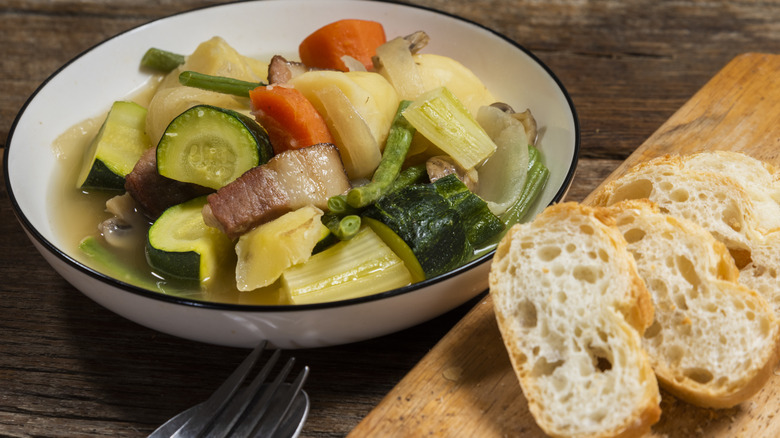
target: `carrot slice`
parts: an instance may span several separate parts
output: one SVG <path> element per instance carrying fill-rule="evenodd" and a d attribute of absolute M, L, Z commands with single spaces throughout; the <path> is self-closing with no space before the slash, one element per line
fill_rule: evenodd
<path fill-rule="evenodd" d="M 382 24 L 374 21 L 355 19 L 344 19 L 329 24 L 317 30 L 304 39 L 299 46 L 299 55 L 303 63 L 310 67 L 349 71 L 341 57 L 348 55 L 358 60 L 369 70 L 373 69 L 372 58 L 376 53 L 376 48 L 386 42 L 386 36 Z"/>
<path fill-rule="evenodd" d="M 274 150 L 276 154 L 287 150 L 298 149 L 320 143 L 334 143 L 334 140 L 323 118 L 311 103 L 301 92 L 293 88 L 269 85 L 269 86 L 258 87 L 249 93 L 253 108 L 253 113 L 258 121 L 267 131 Z"/>

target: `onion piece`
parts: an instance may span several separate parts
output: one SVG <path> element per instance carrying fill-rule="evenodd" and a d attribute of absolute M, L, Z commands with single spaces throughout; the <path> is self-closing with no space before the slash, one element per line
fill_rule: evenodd
<path fill-rule="evenodd" d="M 477 121 L 497 145 L 496 152 L 481 166 L 477 169 L 479 177 L 479 185 L 477 194 L 485 200 L 492 213 L 499 215 L 506 211 L 517 199 L 522 192 L 528 169 L 528 149 L 529 141 L 525 128 L 520 121 L 498 108 L 490 106 L 484 106 L 479 109 L 477 116 Z"/>

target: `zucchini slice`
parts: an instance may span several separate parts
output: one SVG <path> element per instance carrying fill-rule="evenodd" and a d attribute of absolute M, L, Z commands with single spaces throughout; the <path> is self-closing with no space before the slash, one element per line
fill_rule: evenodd
<path fill-rule="evenodd" d="M 248 170 L 261 164 L 265 164 L 274 154 L 267 133 L 262 127 L 249 117 L 236 111 L 208 105 L 197 105 L 185 111 L 170 123 L 157 146 L 157 168 L 160 175 L 182 182 L 192 183 L 211 188 L 218 189 L 232 181 Z"/>
<path fill-rule="evenodd" d="M 146 251 L 147 261 L 154 270 L 166 277 L 198 281 L 202 284 L 207 284 L 216 278 L 218 272 L 223 269 L 222 263 L 228 260 L 236 260 L 233 256 L 233 242 L 222 232 L 205 224 L 202 215 L 202 209 L 206 202 L 206 195 L 169 208 L 153 223 L 148 232 Z"/>
<path fill-rule="evenodd" d="M 425 280 L 425 274 L 419 262 L 411 249 L 404 240 L 399 237 L 394 231 L 380 221 L 366 217 L 362 220 L 372 229 L 393 252 L 401 258 L 409 271 L 411 275 L 413 283 L 419 282 Z"/>
<path fill-rule="evenodd" d="M 407 244 L 425 274 L 426 279 L 451 271 L 473 258 L 477 249 L 500 233 L 505 227 L 504 223 L 490 211 L 485 202 L 471 191 L 454 175 L 449 175 L 429 184 L 419 184 L 411 185 L 383 197 L 362 213 L 366 216 L 376 220 L 387 226 Z"/>
<path fill-rule="evenodd" d="M 147 109 L 133 102 L 117 101 L 112 106 L 98 133 L 91 143 L 77 181 L 77 186 L 81 189 L 91 189 L 124 191 L 125 176 L 130 173 L 140 157 L 150 146 L 150 142 L 145 130 Z"/>
<path fill-rule="evenodd" d="M 425 274 L 425 278 L 431 278 L 454 269 L 466 262 L 473 255 L 474 249 L 469 241 L 465 224 L 458 212 L 451 207 L 449 202 L 440 194 L 432 184 L 409 185 L 403 189 L 384 196 L 363 212 L 364 216 L 378 220 L 387 226 L 410 247 Z"/>

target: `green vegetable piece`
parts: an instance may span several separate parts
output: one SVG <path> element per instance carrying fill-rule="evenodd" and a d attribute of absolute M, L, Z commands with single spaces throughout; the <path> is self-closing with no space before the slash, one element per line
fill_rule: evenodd
<path fill-rule="evenodd" d="M 330 230 L 326 225 L 322 224 L 321 231 L 319 239 L 316 244 L 311 253 L 314 254 L 321 252 L 339 241 L 339 240 Z"/>
<path fill-rule="evenodd" d="M 412 276 L 412 282 L 419 282 L 425 280 L 425 274 L 419 262 L 411 249 L 404 240 L 399 237 L 394 231 L 380 221 L 367 217 L 363 218 L 364 223 L 370 227 L 393 251 L 396 254 L 403 260 Z"/>
<path fill-rule="evenodd" d="M 355 214 L 358 210 L 347 203 L 346 195 L 342 194 L 334 196 L 328 199 L 327 204 L 329 212 L 339 215 Z"/>
<path fill-rule="evenodd" d="M 486 202 L 470 191 L 460 179 L 453 173 L 435 181 L 433 185 L 440 194 L 449 202 L 450 206 L 458 212 L 464 222 L 469 242 L 476 248 L 489 240 L 505 229 L 505 224 L 491 212 Z"/>
<path fill-rule="evenodd" d="M 361 218 L 357 215 L 349 215 L 343 216 L 329 212 L 323 215 L 322 222 L 339 240 L 348 240 L 354 237 L 360 229 L 361 223 Z"/>
<path fill-rule="evenodd" d="M 347 194 L 347 201 L 352 207 L 359 208 L 365 207 L 374 202 L 386 193 L 398 176 L 409 149 L 416 129 L 403 117 L 402 113 L 412 102 L 407 100 L 401 100 L 394 119 L 391 125 L 382 158 L 374 174 L 370 183 L 350 190 Z"/>
<path fill-rule="evenodd" d="M 427 279 L 447 272 L 460 266 L 472 257 L 474 249 L 469 241 L 465 223 L 458 212 L 451 206 L 450 202 L 441 195 L 432 184 L 408 186 L 396 192 L 386 195 L 364 211 L 364 215 L 377 220 L 385 224 L 407 243 L 422 267 Z"/>
<path fill-rule="evenodd" d="M 234 259 L 233 252 L 233 242 L 222 232 L 205 224 L 202 215 L 202 208 L 207 203 L 205 195 L 169 208 L 153 223 L 148 232 L 146 250 L 147 261 L 154 270 L 162 275 L 180 279 L 197 281 L 205 285 L 217 277 L 219 271 L 224 268 L 222 261 Z"/>
<path fill-rule="evenodd" d="M 151 290 L 159 290 L 157 284 L 149 278 L 148 274 L 138 271 L 118 254 L 105 247 L 97 237 L 93 236 L 88 236 L 79 243 L 79 249 L 90 261 L 89 265 L 101 272 L 123 282 L 145 288 Z"/>
<path fill-rule="evenodd" d="M 428 176 L 425 164 L 421 164 L 419 165 L 411 166 L 401 171 L 388 189 L 386 194 L 392 193 L 404 188 L 413 184 L 424 183 L 428 182 L 427 180 Z"/>
<path fill-rule="evenodd" d="M 265 85 L 264 83 L 255 83 L 227 77 L 209 75 L 190 71 L 185 71 L 179 74 L 179 80 L 180 84 L 187 86 L 220 93 L 234 95 L 240 97 L 249 97 L 249 92 L 257 87 Z"/>
<path fill-rule="evenodd" d="M 185 56 L 183 55 L 156 48 L 149 48 L 142 57 L 140 65 L 145 68 L 165 73 L 167 73 L 177 68 L 185 62 Z"/>
<path fill-rule="evenodd" d="M 157 167 L 160 175 L 182 182 L 192 183 L 211 188 L 218 189 L 232 181 L 248 170 L 266 162 L 272 157 L 273 151 L 268 135 L 262 127 L 249 117 L 236 111 L 205 105 L 199 105 L 189 109 L 174 119 L 168 126 L 157 147 Z"/>
<path fill-rule="evenodd" d="M 362 227 L 360 231 L 353 239 L 341 241 L 319 253 L 312 255 L 306 263 L 295 265 L 283 272 L 281 278 L 282 288 L 289 296 L 291 302 L 295 304 L 307 304 L 349 299 L 380 293 L 410 284 L 411 276 L 404 262 L 368 227 Z"/>
<path fill-rule="evenodd" d="M 497 146 L 464 105 L 455 96 L 447 87 L 441 87 L 425 93 L 417 98 L 407 109 L 403 111 L 403 116 L 424 136 L 457 162 L 464 170 L 470 170 L 484 161 L 496 151 Z"/>
<path fill-rule="evenodd" d="M 77 187 L 84 189 L 92 189 L 118 191 L 124 191 L 125 176 L 130 173 L 140 157 L 150 146 L 150 141 L 145 131 L 146 116 L 147 110 L 142 106 L 132 102 L 117 101 L 113 104 L 105 120 L 84 157 L 82 168 L 77 180 Z"/>
<path fill-rule="evenodd" d="M 504 212 L 500 217 L 503 222 L 508 226 L 522 221 L 527 215 L 534 203 L 539 197 L 549 177 L 550 173 L 549 169 L 543 164 L 541 154 L 538 149 L 529 144 L 529 165 L 528 172 L 524 186 L 520 196 L 517 201 Z"/>

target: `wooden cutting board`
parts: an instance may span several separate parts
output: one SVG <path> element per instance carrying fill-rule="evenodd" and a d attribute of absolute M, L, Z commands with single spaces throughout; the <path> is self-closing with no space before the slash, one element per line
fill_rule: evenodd
<path fill-rule="evenodd" d="M 349 435 L 355 437 L 382 436 L 535 437 L 544 435 L 535 423 L 510 364 L 495 321 L 491 300 L 489 296 L 473 308 L 411 371 Z M 780 166 L 780 55 L 746 54 L 735 58 L 635 151 L 606 181 L 616 177 L 635 164 L 665 153 L 689 153 L 705 150 L 737 150 Z M 716 410 L 696 408 L 662 392 L 662 419 L 653 429 L 653 435 L 675 437 L 780 437 L 780 367 L 761 391 L 750 400 L 730 409 Z"/>

